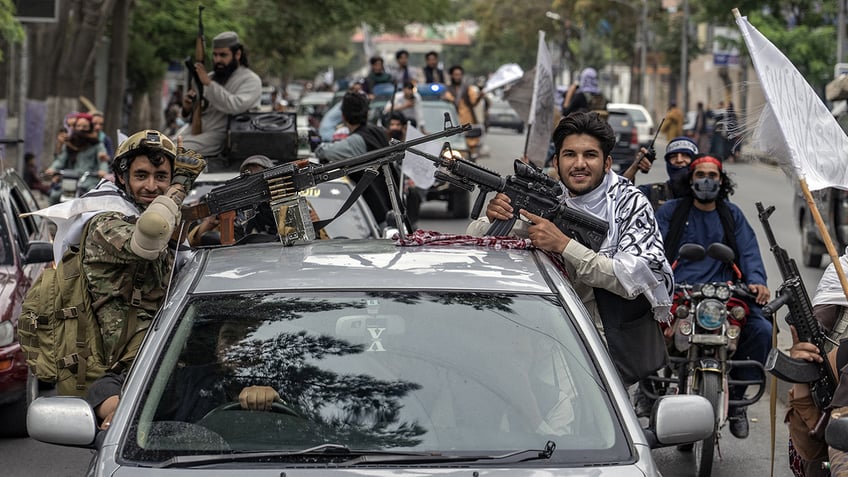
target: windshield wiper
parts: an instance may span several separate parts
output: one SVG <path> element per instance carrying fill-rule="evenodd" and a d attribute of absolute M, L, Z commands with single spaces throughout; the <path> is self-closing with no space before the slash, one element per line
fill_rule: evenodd
<path fill-rule="evenodd" d="M 388 464 L 397 463 L 416 464 L 466 462 L 485 460 L 494 461 L 501 463 L 505 461 L 522 462 L 539 459 L 550 459 L 556 447 L 554 441 L 548 441 L 543 450 L 531 449 L 518 451 L 498 456 L 484 455 L 471 455 L 467 456 L 414 452 L 372 451 L 353 451 L 344 445 L 336 444 L 324 444 L 299 451 L 272 451 L 176 456 L 153 466 L 155 468 L 191 467 L 195 466 L 267 459 L 282 460 L 303 456 L 314 457 L 337 458 L 348 455 L 356 457 L 338 464 L 340 466 L 349 466 L 367 464 Z M 529 453 L 534 455 L 517 458 Z"/>
<path fill-rule="evenodd" d="M 370 454 L 387 455 L 408 457 L 426 455 L 418 453 L 393 453 L 386 451 L 352 451 L 346 446 L 339 444 L 324 444 L 298 451 L 276 451 L 244 452 L 221 454 L 211 454 L 175 456 L 151 467 L 158 468 L 193 467 L 193 466 L 266 459 L 282 460 L 290 458 L 307 456 L 314 457 L 339 458 L 339 456 L 354 455 L 360 456 Z"/>
<path fill-rule="evenodd" d="M 549 459 L 553 454 L 556 447 L 555 442 L 548 440 L 544 449 L 527 449 L 496 456 L 488 455 L 456 455 L 422 454 L 412 455 L 381 453 L 379 452 L 364 454 L 339 465 L 386 464 L 406 463 L 411 464 L 430 464 L 481 461 L 485 460 L 499 463 L 510 462 L 523 462 L 541 459 Z"/>

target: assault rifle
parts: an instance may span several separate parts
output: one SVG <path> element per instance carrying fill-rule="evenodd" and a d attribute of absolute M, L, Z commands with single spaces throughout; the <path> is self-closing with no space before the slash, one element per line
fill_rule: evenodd
<path fill-rule="evenodd" d="M 786 305 L 789 311 L 785 322 L 795 327 L 799 340 L 812 343 L 817 347 L 823 360 L 820 364 L 791 358 L 775 348 L 770 351 L 764 368 L 780 379 L 792 383 L 809 383 L 812 398 L 818 409 L 824 410 L 830 405 L 837 383 L 825 349 L 826 336 L 820 324 L 814 317 L 811 302 L 794 259 L 789 258 L 786 250 L 777 245 L 768 219 L 775 209 L 774 205 L 764 209 L 763 204 L 757 201 L 756 205 L 760 221 L 764 228 L 770 248 L 774 255 L 784 282 L 777 291 L 777 298 L 763 307 L 763 312 L 768 315 L 773 315 L 781 306 Z M 816 426 L 816 433 L 823 422 Z"/>
<path fill-rule="evenodd" d="M 471 219 L 478 219 L 488 193 L 493 191 L 505 193 L 510 199 L 514 215 L 510 220 L 495 220 L 485 235 L 498 236 L 507 236 L 519 217 L 519 209 L 523 209 L 547 219 L 554 223 L 565 234 L 597 252 L 606 237 L 609 226 L 606 222 L 591 215 L 567 206 L 558 199 L 564 193 L 560 182 L 532 166 L 516 159 L 514 163 L 515 174 L 504 177 L 464 159 L 447 159 L 443 157 L 436 157 L 413 148 L 411 151 L 436 163 L 441 169 L 436 171 L 435 177 L 470 192 L 476 187 L 480 190 L 471 212 Z"/>
<path fill-rule="evenodd" d="M 191 123 L 192 127 L 191 131 L 194 136 L 202 132 L 202 122 L 201 118 L 204 99 L 204 87 L 195 68 L 195 63 L 205 63 L 205 46 L 204 29 L 202 19 L 202 11 L 205 7 L 199 4 L 198 9 L 198 34 L 196 40 L 194 58 L 190 57 L 186 58 L 185 63 L 189 76 L 189 89 L 193 81 L 197 93 L 192 106 L 192 118 Z"/>
<path fill-rule="evenodd" d="M 285 222 L 293 227 L 295 232 L 283 238 L 284 243 L 289 244 L 297 239 L 310 240 L 315 239 L 315 230 L 325 225 L 328 221 L 312 224 L 305 198 L 297 194 L 321 183 L 360 171 L 366 171 L 365 178 L 359 182 L 352 193 L 353 199 L 346 202 L 336 216 L 344 212 L 378 173 L 382 166 L 389 191 L 396 191 L 389 168 L 391 163 L 401 160 L 408 148 L 428 142 L 462 133 L 471 129 L 470 123 L 461 126 L 447 127 L 442 131 L 401 142 L 357 156 L 327 164 L 318 165 L 303 161 L 285 163 L 254 174 L 241 175 L 228 181 L 206 194 L 206 201 L 182 210 L 182 218 L 188 222 L 212 215 L 218 215 L 221 221 L 221 244 L 228 245 L 234 243 L 234 219 L 237 211 L 252 208 L 255 204 L 270 203 L 275 219 L 282 207 L 287 207 Z M 400 215 L 397 194 L 389 193 L 396 214 Z"/>

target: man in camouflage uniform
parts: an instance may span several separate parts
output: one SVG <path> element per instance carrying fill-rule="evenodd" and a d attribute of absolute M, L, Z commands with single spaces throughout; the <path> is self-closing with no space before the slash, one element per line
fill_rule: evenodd
<path fill-rule="evenodd" d="M 151 320 L 162 302 L 174 262 L 175 244 L 170 238 L 180 219 L 180 205 L 206 163 L 197 153 L 178 147 L 164 135 L 154 130 L 145 130 L 132 136 L 119 146 L 112 167 L 115 177 L 115 185 L 104 181 L 94 192 L 111 195 L 111 200 L 123 205 L 94 213 L 84 224 L 87 229 L 83 245 L 83 271 L 88 279 L 92 302 L 102 333 L 105 364 L 112 371 L 119 372 L 129 366 L 134 358 Z"/>

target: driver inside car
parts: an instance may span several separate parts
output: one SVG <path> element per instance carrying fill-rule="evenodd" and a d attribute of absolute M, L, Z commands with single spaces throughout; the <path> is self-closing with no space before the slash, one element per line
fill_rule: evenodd
<path fill-rule="evenodd" d="M 245 383 L 237 376 L 239 363 L 251 354 L 246 348 L 240 349 L 243 337 L 249 332 L 247 324 L 226 321 L 221 323 L 214 341 L 214 360 L 210 362 L 197 356 L 204 354 L 204 342 L 210 341 L 207 337 L 201 336 L 187 343 L 186 349 L 191 351 L 176 367 L 168 384 L 163 402 L 170 396 L 171 403 L 160 405 L 155 420 L 166 420 L 196 422 L 215 409 L 230 403 L 238 402 L 241 409 L 261 411 L 271 410 L 273 403 L 282 401 L 278 392 L 270 386 Z M 102 429 L 108 428 L 118 404 L 121 390 L 126 378 L 126 372 L 119 375 L 108 373 L 93 383 L 88 392 L 86 399 L 94 410 Z"/>

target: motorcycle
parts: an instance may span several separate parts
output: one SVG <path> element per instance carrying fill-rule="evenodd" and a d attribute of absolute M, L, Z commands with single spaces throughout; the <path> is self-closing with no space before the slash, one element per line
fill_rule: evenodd
<path fill-rule="evenodd" d="M 750 313 L 747 301 L 755 297 L 741 280 L 742 274 L 734 262 L 735 254 L 730 247 L 722 243 L 713 243 L 705 250 L 701 245 L 688 243 L 682 246 L 678 257 L 671 266 L 674 270 L 683 262 L 697 262 L 708 256 L 722 262 L 734 272 L 734 281 L 689 284 L 685 283 L 676 284 L 672 308 L 673 321 L 665 331 L 666 336 L 671 338 L 669 344 L 670 363 L 668 368 L 640 383 L 641 391 L 651 399 L 668 394 L 697 394 L 706 398 L 713 406 L 715 417 L 715 431 L 709 438 L 677 448 L 682 451 L 694 451 L 697 477 L 710 476 L 716 449 L 720 452 L 721 430 L 728 421 L 730 407 L 754 405 L 765 392 L 765 371 L 763 365 L 755 360 L 731 359 L 737 347 L 740 334 Z M 760 379 L 748 381 L 730 378 L 730 369 L 752 367 L 760 370 Z M 735 385 L 758 387 L 753 396 L 740 399 L 729 399 L 729 388 Z"/>

